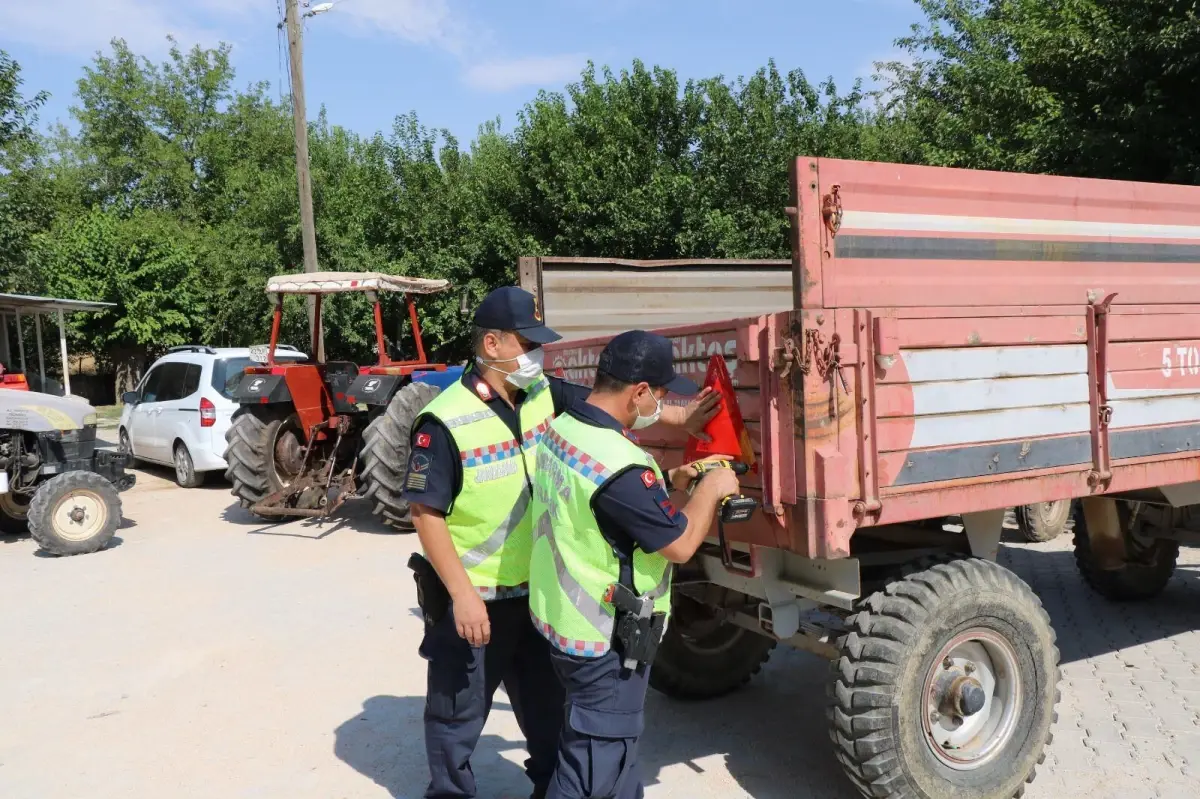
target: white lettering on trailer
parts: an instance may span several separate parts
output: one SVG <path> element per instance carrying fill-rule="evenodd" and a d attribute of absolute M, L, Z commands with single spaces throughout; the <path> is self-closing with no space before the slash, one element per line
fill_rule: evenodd
<path fill-rule="evenodd" d="M 1162 372 L 1165 377 L 1192 375 L 1200 374 L 1200 348 L 1184 346 L 1180 347 L 1164 347 L 1162 351 Z"/>
<path fill-rule="evenodd" d="M 715 355 L 723 355 L 735 386 L 737 385 L 737 342 L 735 338 L 729 338 L 723 341 L 708 339 L 702 335 L 672 337 L 673 355 L 676 362 L 676 371 L 683 375 L 696 376 L 702 380 L 707 371 L 708 359 Z M 594 378 L 593 371 L 598 363 L 601 347 L 565 349 L 554 354 L 553 368 L 563 370 L 566 378 L 574 382 L 591 383 Z"/>

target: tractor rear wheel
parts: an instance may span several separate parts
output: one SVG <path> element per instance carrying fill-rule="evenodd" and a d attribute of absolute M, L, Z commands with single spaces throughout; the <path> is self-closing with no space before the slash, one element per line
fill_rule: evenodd
<path fill-rule="evenodd" d="M 286 487 L 298 474 L 302 467 L 304 444 L 297 414 L 266 407 L 244 406 L 234 414 L 233 422 L 226 434 L 227 446 L 225 457 L 227 463 L 226 478 L 233 484 L 232 492 L 239 500 L 242 507 L 249 509 L 269 495 Z M 287 518 L 272 514 L 255 513 L 262 518 L 273 521 Z"/>
<path fill-rule="evenodd" d="M 21 535 L 28 531 L 28 515 L 30 500 L 28 496 L 9 492 L 0 495 L 0 533 Z"/>
<path fill-rule="evenodd" d="M 413 425 L 420 413 L 442 391 L 439 387 L 424 383 L 410 383 L 393 396 L 385 411 L 366 428 L 364 435 L 362 480 L 365 487 L 364 497 L 373 503 L 373 513 L 387 525 L 401 532 L 413 532 L 409 503 L 401 496 L 411 448 L 411 434 Z"/>

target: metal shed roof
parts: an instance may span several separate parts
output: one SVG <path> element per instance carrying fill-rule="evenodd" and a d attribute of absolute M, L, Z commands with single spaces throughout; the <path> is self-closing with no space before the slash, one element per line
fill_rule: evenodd
<path fill-rule="evenodd" d="M 115 303 L 89 301 L 28 295 L 0 293 L 0 313 L 27 313 L 58 311 L 101 311 L 111 307 L 115 307 Z"/>

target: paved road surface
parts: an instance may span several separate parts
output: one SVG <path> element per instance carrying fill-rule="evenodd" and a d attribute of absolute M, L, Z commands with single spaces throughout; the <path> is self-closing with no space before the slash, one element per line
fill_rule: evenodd
<path fill-rule="evenodd" d="M 96 555 L 67 559 L 41 558 L 27 539 L 0 538 L 0 797 L 7 799 L 207 799 L 420 797 L 425 780 L 420 720 L 425 666 L 415 653 L 421 630 L 406 561 L 415 539 L 387 534 L 357 507 L 349 518 L 320 528 L 304 522 L 264 527 L 233 506 L 224 484 L 186 492 L 173 486 L 164 471 L 141 471 L 137 488 L 125 495 L 127 521 L 117 546 Z M 1006 545 L 1002 560 L 1032 583 L 1053 616 L 1064 660 L 1063 703 L 1050 758 L 1027 795 L 1033 799 L 1194 797 L 1200 763 L 1200 632 L 1200 588 L 1191 553 L 1164 597 L 1148 604 L 1116 608 L 1094 598 L 1081 585 L 1065 542 L 1038 546 Z M 781 651 L 748 689 L 720 701 L 687 705 L 652 696 L 643 763 L 650 798 L 853 799 L 831 755 L 823 722 L 824 663 L 799 653 Z M 502 696 L 474 761 L 484 797 L 526 797 L 520 736 Z"/>

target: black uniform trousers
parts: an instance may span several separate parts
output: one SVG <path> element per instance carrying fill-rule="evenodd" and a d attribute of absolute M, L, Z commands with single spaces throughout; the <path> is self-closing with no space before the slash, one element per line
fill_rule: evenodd
<path fill-rule="evenodd" d="M 503 682 L 519 725 L 526 738 L 529 757 L 525 763 L 526 772 L 534 785 L 534 797 L 542 796 L 552 774 L 563 716 L 563 692 L 550 663 L 549 644 L 535 629 L 530 619 L 527 597 L 487 602 L 492 637 L 487 645 L 475 648 L 458 635 L 451 607 L 437 623 L 427 626 L 419 654 L 428 661 L 427 694 L 424 717 L 427 754 L 431 776 L 425 799 L 462 799 L 476 796 L 477 788 L 470 761 L 490 711 L 496 690 Z"/>
<path fill-rule="evenodd" d="M 567 655 L 551 649 L 554 668 L 566 691 L 566 711 L 556 765 L 546 799 L 642 799 L 644 788 L 637 765 L 638 746 L 644 723 L 644 709 L 650 666 L 646 665 L 632 671 L 623 668 L 619 655 L 612 651 L 599 658 L 584 658 Z"/>

